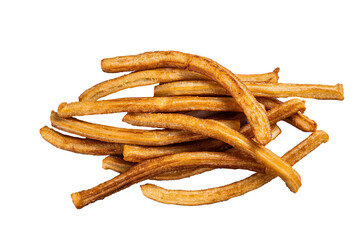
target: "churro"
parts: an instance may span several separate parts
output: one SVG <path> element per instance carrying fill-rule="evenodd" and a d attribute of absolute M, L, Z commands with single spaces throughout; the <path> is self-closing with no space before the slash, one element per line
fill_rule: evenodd
<path fill-rule="evenodd" d="M 292 192 L 296 192 L 301 185 L 300 175 L 279 157 L 271 151 L 263 146 L 247 138 L 235 130 L 215 120 L 201 119 L 181 114 L 160 114 L 138 113 L 128 113 L 122 120 L 126 122 L 135 125 L 139 125 L 151 127 L 161 127 L 175 129 L 185 130 L 200 134 L 223 141 L 228 144 L 248 154 L 264 165 L 283 179 Z"/>
<path fill-rule="evenodd" d="M 273 97 L 280 98 L 295 97 L 334 100 L 344 100 L 343 92 L 343 88 L 342 84 L 331 85 L 311 84 L 301 84 L 279 83 L 258 83 L 244 82 L 246 86 L 255 97 Z M 168 83 L 160 85 L 154 87 L 154 96 L 158 97 L 173 96 L 182 96 L 191 95 L 200 96 L 204 95 L 211 96 L 215 96 L 219 95 L 224 96 L 230 95 L 229 92 L 218 83 L 213 81 L 201 80 L 192 80 L 190 81 L 181 81 Z"/>
<path fill-rule="evenodd" d="M 200 73 L 221 84 L 233 97 L 237 103 L 241 106 L 251 125 L 256 137 L 257 141 L 263 144 L 269 142 L 271 138 L 270 127 L 265 111 L 246 87 L 237 76 L 230 71 L 214 61 L 205 57 L 174 51 L 159 51 L 155 52 L 148 52 L 137 55 L 123 56 L 111 58 L 103 59 L 101 65 L 103 71 L 112 73 L 117 72 L 146 70 L 166 67 L 186 69 Z"/>
<path fill-rule="evenodd" d="M 209 204 L 227 200 L 239 196 L 256 189 L 264 185 L 274 179 L 276 175 L 268 174 L 256 173 L 238 182 L 227 185 L 203 190 L 168 190 L 152 184 L 146 184 L 141 186 L 141 189 L 144 195 L 149 198 L 162 203 L 182 205 L 196 205 Z M 281 157 L 291 165 L 295 164 L 304 157 L 311 152 L 321 144 L 328 141 L 328 136 L 326 132 L 319 130 L 310 135 L 310 136 Z"/>
<path fill-rule="evenodd" d="M 71 133 L 92 139 L 107 142 L 142 145 L 159 146 L 204 139 L 208 137 L 187 131 L 173 130 L 152 130 L 130 129 L 121 128 L 97 124 L 79 120 L 75 118 L 60 118 L 56 112 L 52 112 L 50 120 L 53 127 Z M 218 120 L 226 124 L 233 128 L 239 129 L 239 121 L 235 120 Z"/>

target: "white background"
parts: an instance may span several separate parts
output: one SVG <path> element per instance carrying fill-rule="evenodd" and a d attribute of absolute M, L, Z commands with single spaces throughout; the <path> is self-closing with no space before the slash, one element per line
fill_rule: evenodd
<path fill-rule="evenodd" d="M 327 238 L 360 239 L 360 175 L 360 124 L 359 120 L 361 51 L 360 44 L 360 8 L 357 1 L 252 1 L 245 3 L 239 1 L 65 1 L 2 1 L 0 5 L 1 42 L 0 46 L 1 112 L 1 156 L 0 181 L 1 186 L 0 219 L 0 239 L 133 239 L 137 238 L 162 239 L 284 239 Z M 303 185 L 297 194 L 292 194 L 279 179 L 251 193 L 222 203 L 196 207 L 165 205 L 143 197 L 138 184 L 79 210 L 75 209 L 70 198 L 71 193 L 90 188 L 113 177 L 116 173 L 101 169 L 101 157 L 82 155 L 56 149 L 41 138 L 38 130 L 49 123 L 50 110 L 56 110 L 58 103 L 75 101 L 84 90 L 99 82 L 120 75 L 103 73 L 100 68 L 100 59 L 107 57 L 140 53 L 155 50 L 177 50 L 210 57 L 236 73 L 260 73 L 272 71 L 276 67 L 280 67 L 280 82 L 301 83 L 344 84 L 345 101 L 306 100 L 306 114 L 317 121 L 319 128 L 329 133 L 330 140 L 295 166 L 302 177 Z M 220 170 L 180 181 L 155 183 L 161 186 L 178 189 L 199 189 L 227 184 L 247 176 L 248 172 L 237 170 Z M 284 123 L 279 123 L 284 133 L 269 147 L 280 156 L 308 135 L 295 129 Z M 122 113 L 109 116 L 93 116 L 88 120 L 120 126 L 128 126 L 121 123 Z M 153 86 L 123 91 L 116 96 L 152 96 Z"/>

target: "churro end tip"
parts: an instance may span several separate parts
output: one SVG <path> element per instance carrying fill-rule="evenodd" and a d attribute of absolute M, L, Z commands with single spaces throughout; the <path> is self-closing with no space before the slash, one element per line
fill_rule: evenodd
<path fill-rule="evenodd" d="M 344 100 L 344 89 L 342 84 L 338 83 L 339 84 L 336 84 L 338 91 L 340 94 L 340 100 Z"/>
<path fill-rule="evenodd" d="M 83 203 L 81 194 L 78 192 L 76 193 L 72 193 L 71 196 L 73 203 L 77 209 L 79 209 L 83 207 Z"/>

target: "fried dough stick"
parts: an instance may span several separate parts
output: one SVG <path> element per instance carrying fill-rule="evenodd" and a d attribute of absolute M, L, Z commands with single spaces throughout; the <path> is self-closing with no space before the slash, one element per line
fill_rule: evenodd
<path fill-rule="evenodd" d="M 107 142 L 142 145 L 159 146 L 183 142 L 198 140 L 207 138 L 208 137 L 187 131 L 171 130 L 150 130 L 130 129 L 120 128 L 86 122 L 73 118 L 60 118 L 56 112 L 52 112 L 50 118 L 52 126 L 58 129 L 92 139 Z M 225 124 L 226 124 L 232 128 L 239 129 L 239 121 L 235 120 L 218 120 Z"/>
<path fill-rule="evenodd" d="M 249 139 L 240 133 L 217 121 L 206 119 L 202 119 L 180 114 L 163 114 L 135 113 L 128 113 L 122 120 L 126 122 L 135 125 L 139 125 L 151 127 L 161 127 L 175 129 L 185 130 L 200 134 L 223 141 L 228 144 L 253 157 L 259 162 L 263 164 L 284 180 L 286 184 L 292 192 L 296 192 L 301 185 L 300 176 L 292 167 L 271 151 L 263 146 Z"/>
<path fill-rule="evenodd" d="M 150 179 L 154 180 L 176 180 L 189 177 L 209 171 L 215 168 L 190 168 L 188 169 L 174 170 L 174 171 L 161 174 Z M 103 161 L 103 165 L 102 165 L 104 169 L 110 169 L 117 172 L 122 173 L 128 170 L 134 163 L 126 161 L 120 156 L 107 156 Z M 276 125 L 271 125 L 272 137 L 272 141 L 281 133 L 281 129 Z M 165 152 L 160 152 L 164 155 L 157 154 L 160 155 L 157 157 L 164 156 L 181 152 L 176 151 L 171 154 L 169 150 L 169 154 L 165 154 Z M 238 154 L 238 152 L 231 149 L 225 152 L 230 153 Z M 142 161 L 147 159 L 141 159 L 137 162 Z M 197 152 L 197 149 L 193 149 L 194 152 Z M 202 148 L 198 151 L 204 151 Z M 210 151 L 214 151 L 212 148 Z M 155 153 L 154 156 L 157 156 Z M 130 146 L 132 145 L 127 145 Z M 151 157 L 154 158 L 156 157 Z"/>
<path fill-rule="evenodd" d="M 112 143 L 95 140 L 90 139 L 73 137 L 68 135 L 63 134 L 52 129 L 46 126 L 40 129 L 40 133 L 44 140 L 45 140 L 54 146 L 61 149 L 77 153 L 86 154 L 97 155 L 101 155 L 122 154 L 123 152 L 123 148 L 124 144 L 118 143 Z"/>
<path fill-rule="evenodd" d="M 103 114 L 123 112 L 169 112 L 192 111 L 196 110 L 213 111 L 228 111 L 241 112 L 244 110 L 230 97 L 206 97 L 184 96 L 179 96 L 175 97 L 154 97 L 132 98 L 123 98 L 111 100 L 105 100 L 81 102 L 61 103 L 58 108 L 58 115 L 65 118 L 73 116 L 80 116 L 98 114 Z"/>
<path fill-rule="evenodd" d="M 227 185 L 219 187 L 202 190 L 168 190 L 152 184 L 146 184 L 141 186 L 141 189 L 144 195 L 149 198 L 162 203 L 182 205 L 197 205 L 210 204 L 227 200 L 239 196 L 256 189 L 264 185 L 274 179 L 277 176 L 270 174 L 255 173 L 249 177 L 237 182 Z M 298 145 L 286 153 L 282 158 L 292 165 L 296 163 L 319 146 L 319 145 L 328 141 L 328 136 L 326 132 L 319 130 L 312 134 Z"/>
<path fill-rule="evenodd" d="M 168 154 L 181 152 L 186 151 L 186 152 L 195 151 L 205 151 L 213 149 L 220 148 L 227 146 L 227 144 L 215 139 L 208 139 L 198 142 L 185 144 L 173 146 L 166 146 L 151 148 L 146 147 L 138 146 L 125 145 L 123 151 L 124 159 L 127 161 L 135 161 L 148 158 L 156 157 L 160 154 Z M 281 120 L 286 119 L 290 116 L 292 116 L 296 113 L 305 109 L 304 101 L 296 99 L 292 99 L 283 103 L 274 105 L 272 109 L 267 111 L 267 115 L 271 124 L 275 124 L 277 122 Z M 249 123 L 240 129 L 240 133 L 244 135 L 249 138 L 253 138 L 253 133 L 250 129 Z"/>
<path fill-rule="evenodd" d="M 298 111 L 298 112 L 291 116 L 283 120 L 297 128 L 305 132 L 312 132 L 316 131 L 317 127 L 317 123 L 313 120 L 310 119 L 306 116 L 300 111 Z M 283 102 L 277 99 L 273 98 L 268 98 L 258 97 L 257 99 L 264 105 L 267 110 L 271 109 L 283 103 Z"/>
<path fill-rule="evenodd" d="M 177 81 L 188 80 L 210 80 L 209 78 L 201 74 L 183 69 L 172 69 L 167 68 L 163 69 L 157 69 L 133 72 L 116 78 L 105 81 L 93 86 L 82 93 L 79 97 L 79 101 L 95 101 L 101 98 L 122 90 L 135 87 L 144 86 L 160 83 Z M 278 82 L 278 76 L 279 68 L 276 68 L 273 72 L 262 74 L 251 74 L 247 75 L 241 74 L 237 74 L 237 77 L 243 81 L 262 82 Z"/>
<path fill-rule="evenodd" d="M 99 114 L 105 114 L 123 112 L 169 112 L 192 111 L 200 110 L 207 111 L 219 111 L 242 112 L 242 110 L 232 97 L 206 97 L 184 96 L 178 96 L 176 97 L 155 97 L 133 98 L 123 98 L 111 100 L 106 100 L 83 102 L 61 103 L 58 108 L 58 114 L 60 117 L 67 118 L 74 116 L 79 116 Z M 259 98 L 259 101 L 266 106 L 272 104 L 272 106 L 277 105 L 266 98 Z"/>
<path fill-rule="evenodd" d="M 208 167 L 221 168 L 242 169 L 246 169 L 259 172 L 265 172 L 264 166 L 254 161 L 250 161 L 247 159 L 243 159 L 233 154 L 214 152 L 194 152 L 190 153 L 181 153 L 143 161 L 135 165 L 125 172 L 103 183 L 88 190 L 85 190 L 71 194 L 74 205 L 79 209 L 91 203 L 104 198 L 112 194 L 128 187 L 134 184 L 158 175 L 165 172 L 192 167 Z"/>
<path fill-rule="evenodd" d="M 147 159 L 159 157 L 178 153 L 185 152 L 210 151 L 216 152 L 225 150 L 231 147 L 223 142 L 216 139 L 207 139 L 191 142 L 165 146 L 152 147 L 150 146 L 128 145 L 124 145 L 123 152 L 123 156 L 125 161 L 132 162 L 139 162 Z M 275 124 L 271 126 L 272 140 L 276 138 L 281 132 L 281 129 Z"/>
<path fill-rule="evenodd" d="M 188 168 L 184 169 L 174 170 L 172 171 L 163 173 L 158 175 L 151 178 L 149 179 L 154 180 L 177 180 L 185 178 L 206 172 L 207 171 L 213 170 L 215 168 Z M 102 165 L 103 169 L 110 169 L 119 173 L 123 173 L 127 171 L 133 166 L 136 164 L 134 163 L 128 162 L 124 160 L 121 156 L 109 156 L 105 158 L 104 158 L 102 162 Z"/>
<path fill-rule="evenodd" d="M 250 90 L 253 95 L 257 97 L 275 97 L 280 98 L 291 97 L 312 98 L 317 99 L 340 100 L 344 99 L 342 84 L 337 84 L 333 86 L 329 85 L 311 84 L 300 84 L 278 83 L 255 83 L 245 82 L 246 87 Z M 205 95 L 209 96 L 220 95 L 225 96 L 230 95 L 228 91 L 215 81 L 197 80 L 192 80 L 190 81 L 184 81 L 172 82 L 160 85 L 154 87 L 154 96 L 159 97 L 172 96 L 201 95 L 199 96 Z"/>
<path fill-rule="evenodd" d="M 145 70 L 167 67 L 185 69 L 202 74 L 219 83 L 232 95 L 235 100 L 242 108 L 255 133 L 255 136 L 258 142 L 265 144 L 269 142 L 271 138 L 270 127 L 265 111 L 246 87 L 237 76 L 230 71 L 214 61 L 205 57 L 174 51 L 159 51 L 155 52 L 147 52 L 142 54 L 136 55 L 118 57 L 103 59 L 101 65 L 103 71 L 108 72 L 134 71 Z"/>

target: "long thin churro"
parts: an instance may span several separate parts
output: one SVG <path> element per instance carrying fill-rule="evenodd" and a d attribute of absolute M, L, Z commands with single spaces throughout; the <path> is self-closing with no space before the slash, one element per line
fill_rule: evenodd
<path fill-rule="evenodd" d="M 78 116 L 98 114 L 102 114 L 124 112 L 174 112 L 198 110 L 211 111 L 230 111 L 241 112 L 244 110 L 230 97 L 206 97 L 183 96 L 179 97 L 155 97 L 133 98 L 123 98 L 111 100 L 88 101 L 84 102 L 61 103 L 58 108 L 58 115 L 65 118 L 73 116 Z"/>
<path fill-rule="evenodd" d="M 50 119 L 53 127 L 75 134 L 92 139 L 108 142 L 142 145 L 159 146 L 204 139 L 208 137 L 187 131 L 173 130 L 150 130 L 130 129 L 120 128 L 86 122 L 73 118 L 60 118 L 56 112 L 52 112 Z M 239 121 L 235 120 L 218 120 L 223 123 L 226 124 L 232 128 L 239 129 Z"/>
<path fill-rule="evenodd" d="M 204 75 L 221 84 L 234 98 L 237 103 L 241 106 L 251 125 L 256 137 L 257 141 L 263 144 L 269 142 L 271 138 L 270 127 L 265 111 L 246 87 L 235 74 L 214 61 L 205 57 L 174 51 L 159 51 L 155 52 L 147 52 L 142 54 L 104 59 L 102 60 L 101 64 L 103 71 L 108 72 L 137 71 L 168 67 L 186 69 L 197 72 Z"/>
<path fill-rule="evenodd" d="M 268 174 L 256 173 L 238 182 L 219 187 L 202 190 L 168 190 L 152 184 L 146 184 L 141 186 L 141 189 L 144 195 L 149 198 L 162 203 L 182 205 L 195 205 L 210 204 L 227 200 L 244 194 L 260 187 L 274 179 L 276 175 Z M 292 165 L 296 164 L 300 160 L 319 146 L 319 145 L 328 141 L 328 136 L 326 132 L 318 130 L 310 135 L 310 136 L 285 154 L 282 158 Z"/>
<path fill-rule="evenodd" d="M 218 147 L 222 148 L 228 146 L 224 142 L 217 140 L 211 139 L 204 140 L 171 146 L 151 147 L 143 146 L 139 146 L 125 145 L 123 151 L 124 159 L 132 162 L 150 158 L 154 157 L 163 156 L 169 154 L 181 152 L 200 151 L 212 150 L 213 151 Z M 304 101 L 296 99 L 291 99 L 289 101 L 272 106 L 273 108 L 267 111 L 267 115 L 271 123 L 274 124 L 279 121 L 287 118 L 304 109 L 305 109 Z M 249 138 L 253 137 L 253 133 L 248 123 L 240 129 L 240 133 L 244 135 Z"/>
<path fill-rule="evenodd" d="M 95 101 L 101 98 L 122 90 L 135 87 L 144 86 L 160 83 L 187 80 L 210 80 L 209 78 L 201 74 L 183 69 L 173 69 L 165 68 L 163 69 L 157 69 L 133 72 L 116 78 L 105 81 L 93 86 L 82 93 L 79 97 L 79 101 Z M 273 72 L 262 74 L 237 74 L 237 77 L 243 81 L 262 82 L 277 82 L 278 76 L 279 68 L 276 68 Z"/>
<path fill-rule="evenodd" d="M 209 171 L 215 169 L 213 168 L 186 168 L 184 169 L 174 170 L 169 172 L 165 172 L 149 179 L 153 180 L 176 180 L 185 178 L 189 177 Z M 136 164 L 130 162 L 124 161 L 122 157 L 120 156 L 109 156 L 105 158 L 104 158 L 102 162 L 102 167 L 105 169 L 110 169 L 119 173 L 123 173 L 127 171 L 133 166 Z"/>
<path fill-rule="evenodd" d="M 250 90 L 253 95 L 257 97 L 275 97 L 279 98 L 290 97 L 313 98 L 316 99 L 339 100 L 344 100 L 343 92 L 343 88 L 342 84 L 331 85 L 309 84 L 272 83 L 257 83 L 245 82 L 246 87 Z M 168 83 L 160 85 L 154 87 L 154 96 L 160 97 L 171 96 L 184 96 L 188 95 L 203 96 L 201 95 L 214 96 L 221 95 L 225 96 L 230 95 L 229 92 L 218 83 L 213 81 L 205 80 L 193 80 L 189 81 L 181 81 Z"/>
<path fill-rule="evenodd" d="M 283 179 L 292 192 L 296 192 L 301 185 L 300 175 L 293 169 L 279 157 L 271 151 L 263 146 L 247 138 L 238 132 L 219 122 L 212 120 L 204 119 L 200 119 L 180 114 L 158 114 L 136 113 L 128 113 L 122 120 L 131 124 L 152 127 L 162 127 L 166 128 L 186 130 L 220 140 L 248 154 L 264 165 Z"/>
<path fill-rule="evenodd" d="M 123 144 L 119 143 L 112 143 L 95 140 L 90 139 L 73 137 L 68 135 L 65 135 L 54 130 L 46 126 L 40 129 L 40 133 L 43 138 L 48 142 L 58 148 L 69 151 L 77 153 L 85 154 L 98 155 L 121 154 L 123 153 Z"/>
<path fill-rule="evenodd" d="M 264 166 L 254 161 L 250 161 L 249 159 L 243 159 L 235 155 L 227 153 L 211 152 L 193 152 L 191 153 L 181 153 L 143 161 L 135 165 L 125 172 L 101 184 L 90 189 L 74 193 L 71 196 L 74 204 L 77 208 L 81 208 L 95 201 L 100 200 L 114 193 L 141 181 L 159 175 L 159 174 L 175 170 L 193 167 L 209 167 L 239 169 L 246 169 L 259 172 L 265 172 Z"/>
<path fill-rule="evenodd" d="M 174 154 L 184 152 L 210 151 L 215 152 L 226 150 L 231 146 L 221 141 L 214 139 L 206 139 L 192 142 L 171 145 L 167 146 L 163 146 L 153 147 L 148 146 L 128 145 L 124 145 L 123 156 L 125 161 L 134 162 L 139 162 L 143 160 L 153 158 Z M 272 140 L 278 136 L 281 132 L 281 129 L 275 124 L 271 126 Z"/>

